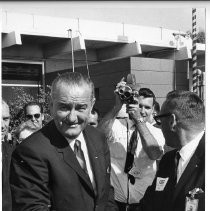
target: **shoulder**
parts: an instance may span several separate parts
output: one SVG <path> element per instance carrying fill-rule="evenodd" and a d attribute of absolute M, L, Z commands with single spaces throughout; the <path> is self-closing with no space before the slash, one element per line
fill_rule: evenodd
<path fill-rule="evenodd" d="M 95 147 L 96 148 L 98 149 L 107 148 L 108 146 L 106 139 L 105 133 L 96 128 L 93 127 L 89 125 L 86 125 L 88 126 L 84 129 L 83 133 L 84 137 L 86 140 L 87 141 L 92 143 Z"/>
<path fill-rule="evenodd" d="M 171 162 L 174 162 L 174 159 L 177 149 L 174 149 L 170 151 L 165 153 L 161 159 L 160 161 L 160 165 L 171 164 Z"/>
<path fill-rule="evenodd" d="M 85 136 L 87 136 L 93 139 L 98 139 L 96 138 L 103 139 L 105 138 L 105 133 L 98 129 L 92 126 L 88 125 L 87 125 L 83 132 Z"/>
<path fill-rule="evenodd" d="M 92 125 L 87 125 L 85 129 L 83 130 L 88 133 L 89 133 L 89 132 L 100 135 L 105 133 L 103 133 L 103 132 L 96 127 L 90 126 Z"/>
<path fill-rule="evenodd" d="M 15 151 L 18 152 L 23 152 L 23 153 L 28 151 L 32 152 L 33 151 L 37 153 L 39 153 L 43 152 L 43 153 L 48 150 L 51 144 L 51 139 L 50 131 L 52 131 L 51 133 L 54 134 L 53 129 L 51 130 L 48 129 L 49 125 L 47 125 L 40 129 L 39 131 L 35 132 L 24 140 L 17 146 Z"/>

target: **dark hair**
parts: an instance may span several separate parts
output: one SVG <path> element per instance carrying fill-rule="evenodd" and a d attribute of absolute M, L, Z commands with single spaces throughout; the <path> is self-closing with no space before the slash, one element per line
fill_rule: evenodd
<path fill-rule="evenodd" d="M 154 109 L 158 114 L 160 111 L 160 106 L 158 102 L 156 101 L 154 101 Z"/>
<path fill-rule="evenodd" d="M 194 124 L 200 124 L 205 122 L 205 109 L 203 101 L 202 101 L 198 95 L 189 91 L 177 90 L 175 91 L 169 92 L 167 95 L 166 100 L 163 105 L 163 109 L 165 113 L 166 112 L 174 113 L 180 121 L 182 125 L 182 126 L 189 127 Z"/>
<path fill-rule="evenodd" d="M 99 117 L 100 113 L 99 111 L 94 105 L 91 111 L 92 114 L 97 113 Z"/>
<path fill-rule="evenodd" d="M 38 102 L 32 101 L 34 102 L 31 102 L 27 103 L 24 107 L 24 112 L 25 116 L 26 114 L 27 107 L 32 106 L 38 106 L 40 109 L 41 113 L 43 113 L 43 109 L 42 105 Z"/>
<path fill-rule="evenodd" d="M 92 99 L 95 98 L 94 87 L 94 85 L 91 79 L 87 76 L 77 72 L 68 72 L 58 75 L 52 83 L 51 95 L 52 99 L 54 97 L 54 93 L 58 85 L 63 83 L 69 86 L 73 86 L 78 85 L 76 86 L 81 86 L 85 84 L 87 84 L 91 89 L 91 95 Z"/>
<path fill-rule="evenodd" d="M 140 88 L 139 91 L 139 96 L 143 96 L 145 98 L 153 98 L 153 106 L 155 104 L 156 98 L 153 92 L 148 88 Z"/>

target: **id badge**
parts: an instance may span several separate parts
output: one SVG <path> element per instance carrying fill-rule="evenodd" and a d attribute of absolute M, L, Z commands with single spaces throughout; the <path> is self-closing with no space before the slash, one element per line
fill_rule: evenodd
<path fill-rule="evenodd" d="M 157 177 L 156 183 L 156 187 L 155 191 L 163 191 L 167 183 L 169 178 L 168 177 L 166 178 Z"/>
<path fill-rule="evenodd" d="M 197 199 L 192 198 L 188 197 L 186 197 L 185 207 L 185 211 L 197 211 L 198 209 L 198 204 L 199 200 Z"/>
<path fill-rule="evenodd" d="M 135 177 L 135 178 L 139 178 L 140 180 L 141 176 L 141 171 L 134 166 L 129 172 L 129 174 Z"/>

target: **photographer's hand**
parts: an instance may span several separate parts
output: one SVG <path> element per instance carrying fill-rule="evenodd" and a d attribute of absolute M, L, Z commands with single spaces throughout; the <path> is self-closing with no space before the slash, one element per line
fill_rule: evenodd
<path fill-rule="evenodd" d="M 155 160 L 161 157 L 163 153 L 163 151 L 161 147 L 159 146 L 157 141 L 150 131 L 147 124 L 144 122 L 142 117 L 140 113 L 139 105 L 137 104 L 128 104 L 127 107 L 127 112 L 128 112 L 130 117 L 134 122 L 140 135 L 141 139 L 142 146 L 150 159 Z"/>
<path fill-rule="evenodd" d="M 140 113 L 139 105 L 137 104 L 127 104 L 127 113 L 129 114 L 130 120 L 131 118 L 134 122 L 135 123 L 137 124 L 138 122 L 143 120 L 143 119 Z"/>
<path fill-rule="evenodd" d="M 116 88 L 114 92 L 117 92 L 118 88 L 119 88 L 126 85 L 126 84 L 124 76 L 116 86 Z"/>
<path fill-rule="evenodd" d="M 123 102 L 120 98 L 119 94 L 118 93 L 118 89 L 121 87 L 126 85 L 126 82 L 124 80 L 124 76 L 119 83 L 117 85 L 115 91 L 114 89 L 115 97 L 115 104 L 114 108 L 113 108 L 115 112 L 113 113 L 117 113 L 121 110 L 123 103 Z"/>

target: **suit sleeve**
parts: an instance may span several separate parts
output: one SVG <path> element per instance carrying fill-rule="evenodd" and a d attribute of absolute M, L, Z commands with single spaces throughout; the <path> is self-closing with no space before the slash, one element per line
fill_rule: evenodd
<path fill-rule="evenodd" d="M 41 154 L 38 154 L 38 150 L 34 150 L 33 148 L 26 145 L 20 145 L 13 153 L 11 162 L 10 171 L 11 171 L 10 176 L 10 183 L 12 195 L 12 201 L 13 211 L 31 211 L 29 210 L 38 211 L 48 211 L 50 206 L 50 196 L 48 186 L 49 181 L 48 174 L 48 169 L 47 162 L 42 158 Z"/>
<path fill-rule="evenodd" d="M 143 198 L 140 201 L 140 210 L 146 211 L 150 211 L 159 210 L 157 207 L 157 192 L 155 191 L 156 187 L 156 185 L 157 177 L 163 172 L 166 167 L 166 165 L 165 164 L 168 158 L 167 152 L 162 158 L 159 164 L 159 167 L 155 177 L 151 186 L 148 187 L 145 193 Z"/>
<path fill-rule="evenodd" d="M 156 177 L 153 181 L 152 185 L 148 187 L 145 193 L 143 198 L 140 201 L 140 210 L 147 211 L 153 211 L 156 209 L 152 206 L 154 205 L 153 201 L 154 197 L 154 190 L 156 182 Z"/>

